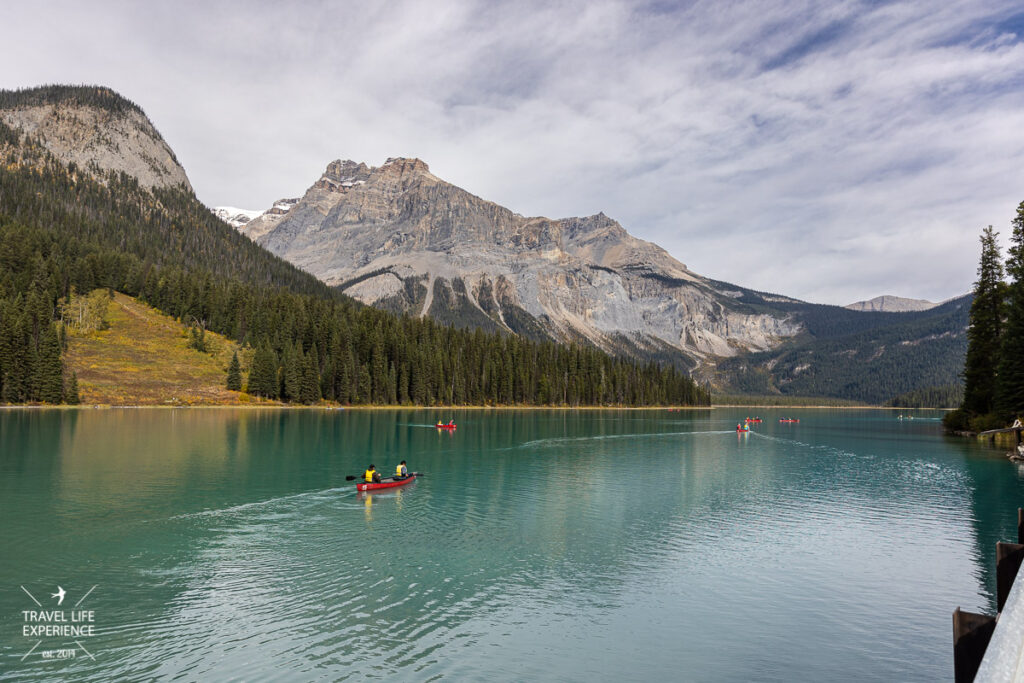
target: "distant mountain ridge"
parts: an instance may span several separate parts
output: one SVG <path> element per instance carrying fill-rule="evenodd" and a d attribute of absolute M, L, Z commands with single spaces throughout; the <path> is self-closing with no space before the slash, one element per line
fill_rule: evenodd
<path fill-rule="evenodd" d="M 845 306 L 847 309 L 859 311 L 898 312 L 919 311 L 931 309 L 939 305 L 928 300 L 906 298 L 889 295 L 883 295 L 869 300 L 852 303 Z"/>
<path fill-rule="evenodd" d="M 71 311 L 78 293 L 112 290 L 137 298 L 188 327 L 187 341 L 178 329 L 155 343 L 178 345 L 187 366 L 189 353 L 207 354 L 206 332 L 216 332 L 254 354 L 246 385 L 249 395 L 306 404 L 329 401 L 383 405 L 708 405 L 710 396 L 679 369 L 613 357 L 589 346 L 540 343 L 514 336 L 456 330 L 429 319 L 402 317 L 366 307 L 249 240 L 202 206 L 186 183 L 144 184 L 148 170 L 138 148 L 125 148 L 105 166 L 78 156 L 66 160 L 53 153 L 68 135 L 106 145 L 112 130 L 152 141 L 155 130 L 147 119 L 133 129 L 121 126 L 142 110 L 103 89 L 50 88 L 26 105 L 24 94 L 0 92 L 0 102 L 19 115 L 27 105 L 51 107 L 53 123 L 66 128 L 44 127 L 31 134 L 0 119 L 0 274 L 0 403 L 76 401 L 98 378 L 67 376 L 67 347 L 61 344 L 63 325 L 82 318 Z M 187 373 L 171 372 L 159 382 L 165 395 L 189 390 Z M 119 351 L 101 339 L 90 368 L 109 362 Z M 133 337 L 121 349 L 144 341 Z"/>
<path fill-rule="evenodd" d="M 439 179 L 420 159 L 390 158 L 380 168 L 342 159 L 331 163 L 305 194 L 282 212 L 269 212 L 247 222 L 242 230 L 261 245 L 365 303 L 400 312 L 431 316 L 450 323 L 561 341 L 583 340 L 607 351 L 646 357 L 669 357 L 691 366 L 709 356 L 729 356 L 747 350 L 767 350 L 800 332 L 800 323 L 770 310 L 750 310 L 737 305 L 733 293 L 692 272 L 657 245 L 635 238 L 604 214 L 554 220 L 542 217 L 525 217 Z"/>
<path fill-rule="evenodd" d="M 537 338 L 586 341 L 610 352 L 663 360 L 686 366 L 696 376 L 727 392 L 816 395 L 878 402 L 925 386 L 956 385 L 966 343 L 963 302 L 946 307 L 888 296 L 847 308 L 807 303 L 784 295 L 756 291 L 697 275 L 655 244 L 634 238 L 606 215 L 561 219 L 527 218 L 442 181 L 419 159 L 390 158 L 380 168 L 352 161 L 333 161 L 303 195 L 247 222 L 240 230 L 265 247 L 365 303 L 398 312 L 429 316 L 461 326 L 505 331 Z M 919 368 L 923 384 L 898 369 L 900 362 Z M 872 377 L 860 385 L 855 378 L 860 371 Z M 922 315 L 934 323 L 921 326 Z"/>
<path fill-rule="evenodd" d="M 131 192 L 131 181 L 154 192 L 156 200 L 174 215 L 164 248 L 148 247 L 146 233 L 133 226 L 129 242 L 145 246 L 138 258 L 165 266 L 201 263 L 215 273 L 263 283 L 287 281 L 300 292 L 319 292 L 327 281 L 340 291 L 387 310 L 430 317 L 462 327 L 507 332 L 531 339 L 584 342 L 617 355 L 670 362 L 728 391 L 855 397 L 876 401 L 924 387 L 954 385 L 962 361 L 966 327 L 955 302 L 917 313 L 862 311 L 811 304 L 783 295 L 756 291 L 697 275 L 658 246 L 635 238 L 605 214 L 565 219 L 527 218 L 442 181 L 419 159 L 392 158 L 378 168 L 350 161 L 333 161 L 301 198 L 279 200 L 267 211 L 221 211 L 237 230 L 321 279 L 300 274 L 230 230 L 205 209 L 195 216 L 196 202 L 183 169 L 139 107 L 104 88 L 59 87 L 0 93 L 0 135 L 0 148 L 6 135 L 17 145 L 30 139 L 78 170 L 91 173 L 118 192 Z M 121 203 L 133 216 L 128 221 L 151 221 L 149 199 Z M 170 161 L 161 171 L 149 144 L 161 145 Z M 20 124 L 6 124 L 7 119 L 40 123 L 31 134 Z"/>
<path fill-rule="evenodd" d="M 964 295 L 927 310 L 903 312 L 855 311 L 838 307 L 804 304 L 801 311 L 793 310 L 806 324 L 806 333 L 768 352 L 748 354 L 719 361 L 706 377 L 730 392 L 762 395 L 817 396 L 851 399 L 878 404 L 920 389 L 959 386 L 967 342 L 968 319 L 972 296 Z"/>

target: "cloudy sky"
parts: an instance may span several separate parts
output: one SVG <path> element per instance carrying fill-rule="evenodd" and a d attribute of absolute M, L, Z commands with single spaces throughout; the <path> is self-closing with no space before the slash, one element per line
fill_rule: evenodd
<path fill-rule="evenodd" d="M 802 2 L 456 2 L 418 2 L 5 3 L 0 60 L 0 89 L 51 83 L 96 83 L 110 86 L 142 106 L 178 155 L 200 198 L 207 204 L 267 209 L 277 198 L 301 195 L 332 159 L 349 158 L 379 166 L 389 156 L 420 156 L 438 176 L 523 214 L 559 217 L 605 212 L 639 237 L 658 243 L 698 273 L 754 288 L 836 305 L 885 294 L 940 300 L 968 291 L 976 275 L 979 230 L 991 223 L 1006 236 L 1017 204 L 1024 199 L 1024 8 L 1014 1 Z"/>

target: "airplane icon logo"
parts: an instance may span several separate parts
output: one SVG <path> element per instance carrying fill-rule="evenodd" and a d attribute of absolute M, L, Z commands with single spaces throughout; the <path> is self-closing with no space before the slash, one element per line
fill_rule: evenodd
<path fill-rule="evenodd" d="M 58 592 L 51 594 L 51 598 L 58 598 L 58 606 L 61 605 L 65 596 L 66 592 L 62 587 L 58 585 Z"/>

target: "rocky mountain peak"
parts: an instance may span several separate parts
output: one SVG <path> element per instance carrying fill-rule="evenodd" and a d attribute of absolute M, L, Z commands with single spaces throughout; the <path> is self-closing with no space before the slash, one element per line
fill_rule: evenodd
<path fill-rule="evenodd" d="M 328 165 L 323 175 L 339 182 L 357 180 L 361 179 L 365 181 L 372 170 L 364 163 L 360 163 L 350 160 L 335 160 Z"/>
<path fill-rule="evenodd" d="M 43 86 L 38 88 L 0 91 L 0 121 L 40 141 L 45 148 L 63 163 L 75 163 L 80 169 L 97 171 L 101 182 L 106 172 L 123 172 L 136 178 L 143 187 L 151 188 L 181 186 L 192 189 L 185 172 L 167 143 L 138 106 L 107 88 L 96 86 Z"/>
<path fill-rule="evenodd" d="M 625 235 L 626 232 L 618 222 L 610 218 L 602 212 L 591 216 L 563 218 L 559 221 L 562 225 L 567 237 L 571 239 L 576 238 L 584 234 L 591 233 L 604 230 L 609 231 L 620 232 Z"/>
<path fill-rule="evenodd" d="M 417 158 L 392 157 L 387 159 L 381 169 L 381 171 L 402 174 L 415 173 L 430 174 L 429 167 L 425 162 Z"/>
<path fill-rule="evenodd" d="M 690 358 L 733 355 L 743 349 L 764 350 L 799 332 L 801 326 L 787 317 L 745 309 L 656 245 L 633 237 L 616 221 L 604 214 L 560 219 L 526 217 L 435 177 L 422 160 L 398 157 L 374 168 L 348 160 L 335 160 L 297 203 L 281 215 L 264 214 L 248 223 L 242 231 L 264 247 L 363 302 L 416 315 L 431 315 L 443 321 L 565 341 L 586 340 L 611 352 L 635 352 L 639 354 L 679 353 Z"/>

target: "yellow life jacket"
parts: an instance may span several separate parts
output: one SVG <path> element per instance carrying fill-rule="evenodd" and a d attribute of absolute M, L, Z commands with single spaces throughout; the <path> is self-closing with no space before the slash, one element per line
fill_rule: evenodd
<path fill-rule="evenodd" d="M 373 476 L 376 471 L 367 469 L 364 474 L 364 478 L 365 482 L 369 483 L 373 483 Z"/>
<path fill-rule="evenodd" d="M 407 467 L 403 465 L 396 466 L 396 471 L 395 475 L 401 477 L 407 476 L 408 472 Z"/>

